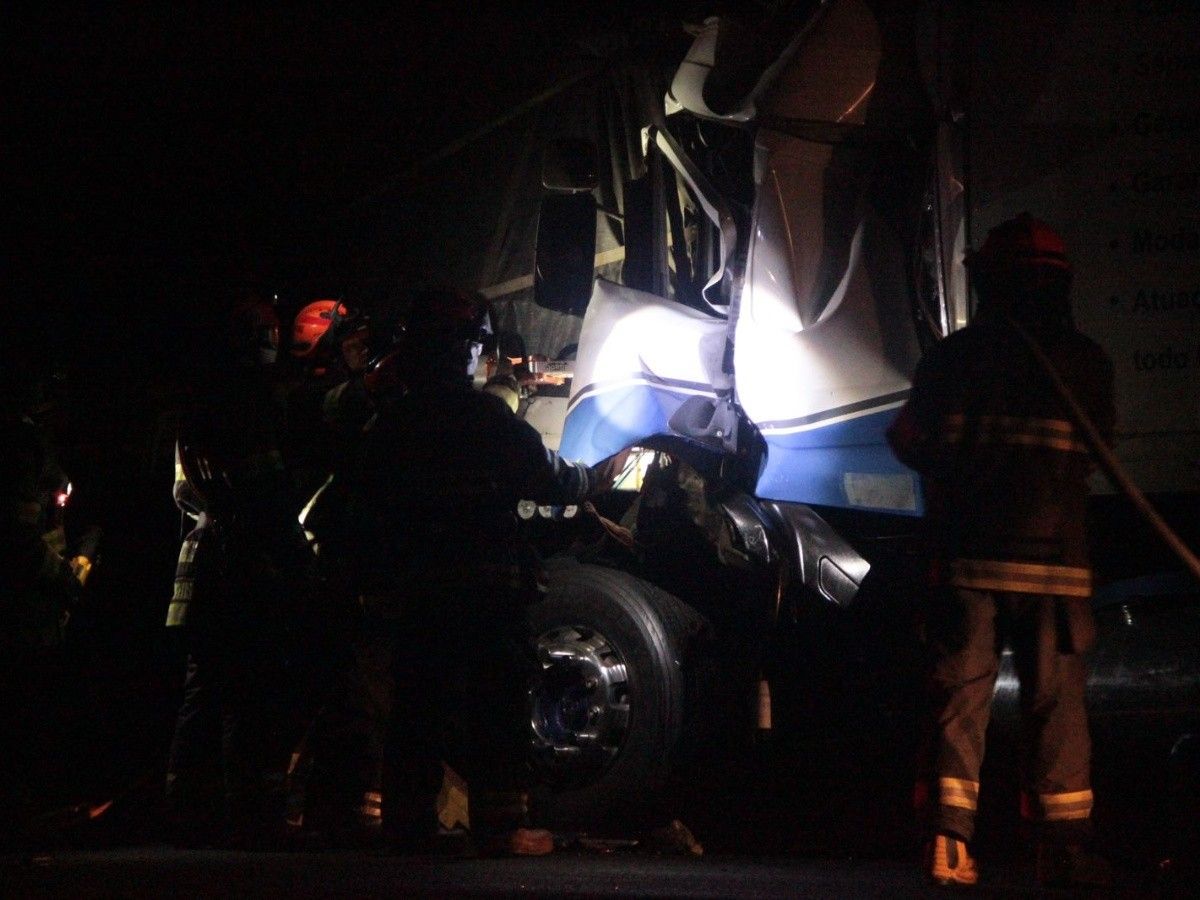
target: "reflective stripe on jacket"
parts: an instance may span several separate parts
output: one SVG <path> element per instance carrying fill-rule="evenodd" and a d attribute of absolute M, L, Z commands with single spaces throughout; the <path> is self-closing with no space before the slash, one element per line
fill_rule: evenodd
<path fill-rule="evenodd" d="M 232 592 L 216 583 L 226 573 L 237 570 L 242 576 L 269 571 L 304 571 L 312 555 L 297 518 L 299 506 L 279 448 L 283 417 L 264 377 L 240 372 L 215 380 L 208 396 L 191 408 L 181 421 L 176 448 L 176 479 L 172 493 L 179 508 L 197 522 L 181 545 L 166 624 L 173 627 L 186 624 L 198 601 L 203 605 L 232 602 Z"/>
<path fill-rule="evenodd" d="M 934 550 L 933 581 L 965 588 L 1087 597 L 1093 586 L 1084 531 L 1091 461 L 1086 446 L 1038 364 L 1015 331 L 1000 321 L 981 319 L 930 348 L 917 368 L 911 398 L 890 435 L 898 456 L 921 473 L 927 498 L 927 521 Z M 1072 329 L 1041 338 L 1042 348 L 1105 438 L 1111 440 L 1114 424 L 1112 364 L 1096 344 Z"/>

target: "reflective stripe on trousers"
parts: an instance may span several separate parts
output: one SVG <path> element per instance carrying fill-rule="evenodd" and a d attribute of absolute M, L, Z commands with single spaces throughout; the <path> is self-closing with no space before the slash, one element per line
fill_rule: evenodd
<path fill-rule="evenodd" d="M 1027 789 L 1038 797 L 1039 820 L 1048 823 L 1078 822 L 1091 816 L 1090 745 L 1084 702 L 1085 660 L 1081 654 L 1064 652 L 1057 615 L 1059 604 L 1082 601 L 1031 594 L 988 592 L 958 588 L 941 590 L 931 603 L 927 634 L 933 656 L 930 683 L 934 712 L 930 774 L 937 785 L 937 829 L 972 839 L 985 737 L 999 664 L 998 648 L 1010 643 L 1021 688 L 1020 708 L 1028 747 L 1021 765 Z"/>

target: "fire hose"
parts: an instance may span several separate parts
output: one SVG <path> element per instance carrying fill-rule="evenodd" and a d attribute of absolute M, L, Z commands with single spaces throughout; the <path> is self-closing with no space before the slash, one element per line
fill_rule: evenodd
<path fill-rule="evenodd" d="M 1053 363 L 1031 335 L 1012 319 L 1008 317 L 1008 323 L 1020 337 L 1043 370 L 1075 425 L 1079 428 L 1095 460 L 1115 488 L 1124 495 L 1197 580 L 1200 581 L 1200 560 L 1172 529 L 1129 476 L 1058 372 Z"/>

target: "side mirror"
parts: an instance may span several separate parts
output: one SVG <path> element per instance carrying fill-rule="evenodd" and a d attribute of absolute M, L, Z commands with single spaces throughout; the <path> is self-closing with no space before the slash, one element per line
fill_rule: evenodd
<path fill-rule="evenodd" d="M 542 200 L 537 232 L 534 283 L 534 300 L 538 305 L 561 313 L 582 316 L 590 299 L 594 272 L 596 240 L 596 203 L 591 193 L 558 193 L 545 196 Z"/>
<path fill-rule="evenodd" d="M 546 146 L 542 169 L 542 184 L 547 190 L 557 193 L 591 193 L 599 184 L 596 146 L 588 140 L 568 137 L 554 139 Z"/>

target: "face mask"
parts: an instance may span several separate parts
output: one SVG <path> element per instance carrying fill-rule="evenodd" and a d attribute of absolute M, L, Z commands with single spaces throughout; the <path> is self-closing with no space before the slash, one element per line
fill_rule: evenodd
<path fill-rule="evenodd" d="M 476 373 L 483 351 L 487 339 L 493 334 L 493 330 L 491 326 L 490 316 L 485 315 L 481 324 L 480 331 L 480 339 L 469 343 L 470 354 L 470 360 L 468 364 L 467 374 L 473 377 Z"/>
<path fill-rule="evenodd" d="M 467 374 L 473 377 L 476 373 L 483 350 L 483 346 L 482 342 L 473 342 L 468 343 L 470 357 L 467 368 Z"/>

